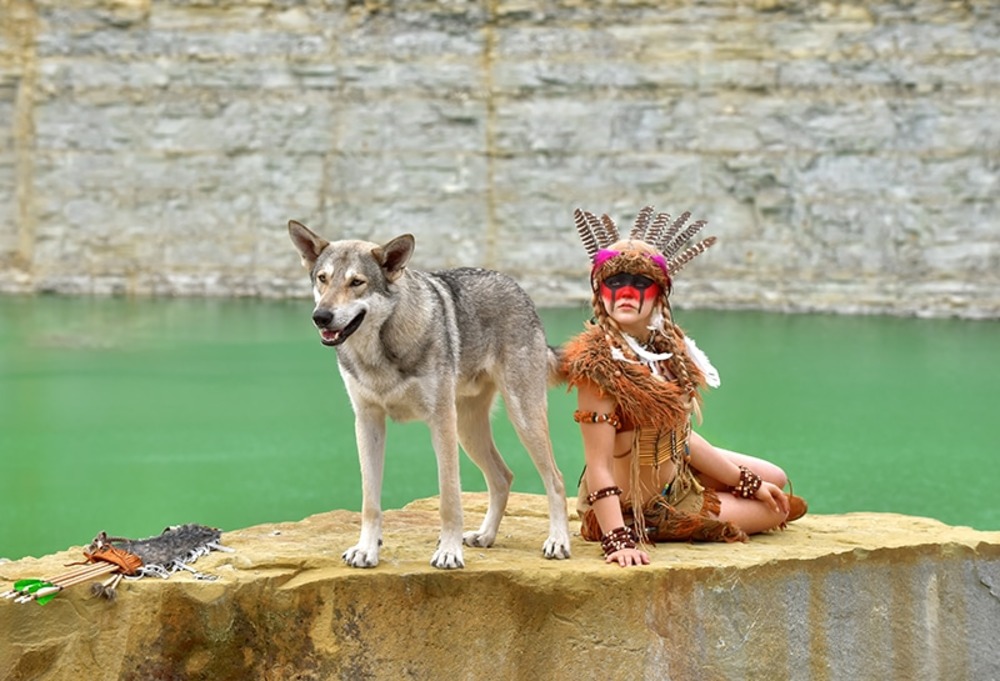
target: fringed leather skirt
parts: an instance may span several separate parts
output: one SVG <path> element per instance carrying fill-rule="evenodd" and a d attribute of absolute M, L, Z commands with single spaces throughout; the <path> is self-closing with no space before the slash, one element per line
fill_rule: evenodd
<path fill-rule="evenodd" d="M 731 522 L 719 520 L 718 515 L 721 509 L 719 497 L 713 489 L 702 489 L 701 495 L 703 502 L 699 511 L 695 512 L 682 510 L 670 504 L 663 495 L 657 495 L 643 505 L 643 517 L 645 528 L 634 527 L 634 516 L 630 504 L 626 501 L 621 504 L 625 524 L 631 527 L 645 540 L 653 543 L 682 541 L 729 542 L 748 540 L 745 532 Z M 581 536 L 587 541 L 600 541 L 602 534 L 596 515 L 589 507 L 581 515 Z"/>

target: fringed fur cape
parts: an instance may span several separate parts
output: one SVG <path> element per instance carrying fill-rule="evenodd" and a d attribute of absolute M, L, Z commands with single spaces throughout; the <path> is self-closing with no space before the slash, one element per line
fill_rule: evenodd
<path fill-rule="evenodd" d="M 647 365 L 639 362 L 616 359 L 612 354 L 612 348 L 604 330 L 596 324 L 569 341 L 563 348 L 562 371 L 571 386 L 592 385 L 601 395 L 616 400 L 623 419 L 628 423 L 664 430 L 672 430 L 689 421 L 692 405 L 683 388 L 674 380 L 667 380 L 654 376 Z M 705 386 L 705 378 L 694 362 L 685 358 L 691 383 L 700 388 Z M 681 352 L 686 352 L 683 332 L 675 326 L 675 346 Z M 658 353 L 667 351 L 657 347 Z"/>

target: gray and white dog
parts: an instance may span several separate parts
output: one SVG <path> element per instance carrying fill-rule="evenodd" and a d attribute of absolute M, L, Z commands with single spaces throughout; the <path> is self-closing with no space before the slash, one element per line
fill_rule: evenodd
<path fill-rule="evenodd" d="M 550 378 L 557 382 L 557 357 L 548 344 L 531 298 L 508 276 L 488 270 L 465 268 L 428 273 L 406 268 L 416 243 L 412 235 L 402 235 L 383 245 L 359 240 L 327 241 L 293 219 L 289 224 L 290 237 L 310 273 L 316 305 L 311 317 L 325 345 L 336 347 L 339 369 L 355 412 L 355 431 L 362 478 L 362 526 L 358 543 L 342 555 L 351 567 L 372 567 L 378 564 L 382 533 L 381 491 L 385 453 L 386 416 L 398 421 L 423 420 L 429 425 L 438 468 L 442 530 L 431 564 L 439 568 L 464 568 L 463 544 L 485 548 L 493 544 L 508 501 L 513 476 L 494 444 L 489 414 L 497 392 L 503 396 L 508 416 L 543 479 L 549 507 L 549 535 L 541 550 L 546 558 L 569 558 L 570 547 L 564 483 L 553 456 L 547 421 L 547 390 Z M 489 508 L 479 530 L 463 533 L 458 444 L 483 472 L 489 492 Z"/>

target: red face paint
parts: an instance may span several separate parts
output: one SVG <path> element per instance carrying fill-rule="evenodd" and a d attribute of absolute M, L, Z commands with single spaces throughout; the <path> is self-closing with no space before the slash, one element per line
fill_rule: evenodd
<path fill-rule="evenodd" d="M 640 313 L 647 297 L 655 300 L 662 290 L 657 283 L 645 276 L 623 273 L 609 277 L 601 283 L 600 288 L 601 297 L 609 312 L 613 310 L 616 303 L 621 300 L 634 300 Z"/>

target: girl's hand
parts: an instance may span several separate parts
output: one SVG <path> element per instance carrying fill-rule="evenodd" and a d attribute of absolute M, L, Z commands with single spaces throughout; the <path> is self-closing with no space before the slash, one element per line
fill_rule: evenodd
<path fill-rule="evenodd" d="M 790 509 L 787 496 L 782 490 L 772 483 L 764 481 L 755 496 L 756 499 L 767 504 L 771 510 L 787 515 Z"/>
<path fill-rule="evenodd" d="M 640 549 L 629 549 L 625 548 L 608 555 L 605 559 L 607 563 L 617 563 L 622 567 L 626 567 L 634 565 L 648 565 L 650 561 L 648 554 Z"/>

